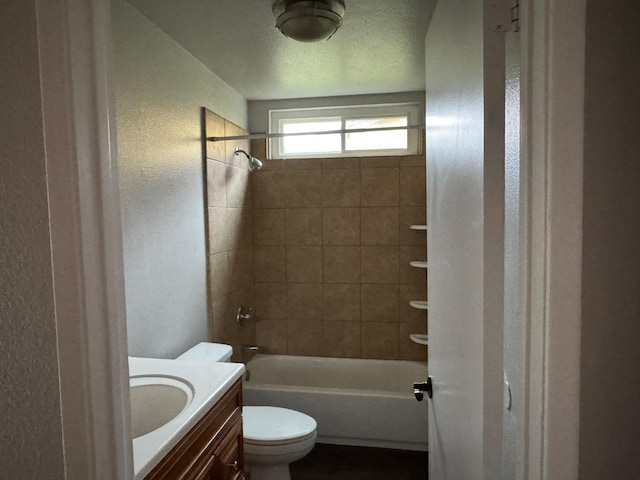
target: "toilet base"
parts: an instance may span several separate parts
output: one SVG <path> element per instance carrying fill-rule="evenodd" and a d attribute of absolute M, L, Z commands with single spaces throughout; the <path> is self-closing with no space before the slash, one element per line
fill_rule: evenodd
<path fill-rule="evenodd" d="M 249 480 L 291 480 L 289 468 L 289 464 L 285 463 L 284 464 L 272 465 L 245 465 L 246 469 L 249 474 Z"/>

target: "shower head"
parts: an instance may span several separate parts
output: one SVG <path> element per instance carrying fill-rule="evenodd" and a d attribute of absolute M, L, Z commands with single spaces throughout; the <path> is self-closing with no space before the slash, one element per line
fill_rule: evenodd
<path fill-rule="evenodd" d="M 249 170 L 251 171 L 255 171 L 261 169 L 263 165 L 262 161 L 256 158 L 251 156 L 244 150 L 237 148 L 235 150 L 235 155 L 238 155 L 240 153 L 244 154 L 247 158 L 249 163 Z"/>

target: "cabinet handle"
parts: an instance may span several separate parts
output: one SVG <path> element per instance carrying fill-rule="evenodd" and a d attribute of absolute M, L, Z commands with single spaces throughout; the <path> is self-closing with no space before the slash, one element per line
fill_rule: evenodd
<path fill-rule="evenodd" d="M 240 470 L 238 461 L 237 460 L 232 463 L 226 464 L 235 471 L 239 471 Z"/>

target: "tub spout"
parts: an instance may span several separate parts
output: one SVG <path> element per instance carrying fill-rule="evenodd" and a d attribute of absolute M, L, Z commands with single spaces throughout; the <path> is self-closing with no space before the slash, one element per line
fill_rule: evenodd
<path fill-rule="evenodd" d="M 252 345 L 242 345 L 241 347 L 243 352 L 259 353 L 260 347 Z"/>

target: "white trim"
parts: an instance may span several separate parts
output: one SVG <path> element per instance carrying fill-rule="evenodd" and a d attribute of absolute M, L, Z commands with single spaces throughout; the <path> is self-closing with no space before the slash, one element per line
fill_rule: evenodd
<path fill-rule="evenodd" d="M 483 129 L 484 141 L 483 176 L 483 344 L 482 418 L 483 450 L 482 455 L 484 479 L 497 479 L 501 476 L 503 431 L 502 427 L 503 407 L 504 328 L 505 230 L 505 40 L 505 34 L 489 30 L 486 16 L 483 25 L 483 97 L 484 121 Z"/>
<path fill-rule="evenodd" d="M 528 335 L 528 423 L 526 427 L 525 479 L 574 480 L 578 478 L 578 452 L 580 381 L 582 185 L 584 90 L 585 0 L 545 0 L 538 2 L 522 2 L 523 44 L 523 150 L 526 154 L 529 172 L 530 239 Z"/>
<path fill-rule="evenodd" d="M 118 199 L 112 97 L 109 81 L 110 17 L 108 0 L 40 0 L 37 5 L 42 94 L 51 227 L 64 441 L 66 479 L 130 479 L 133 473 L 132 448 L 129 431 L 128 376 L 119 204 Z"/>

